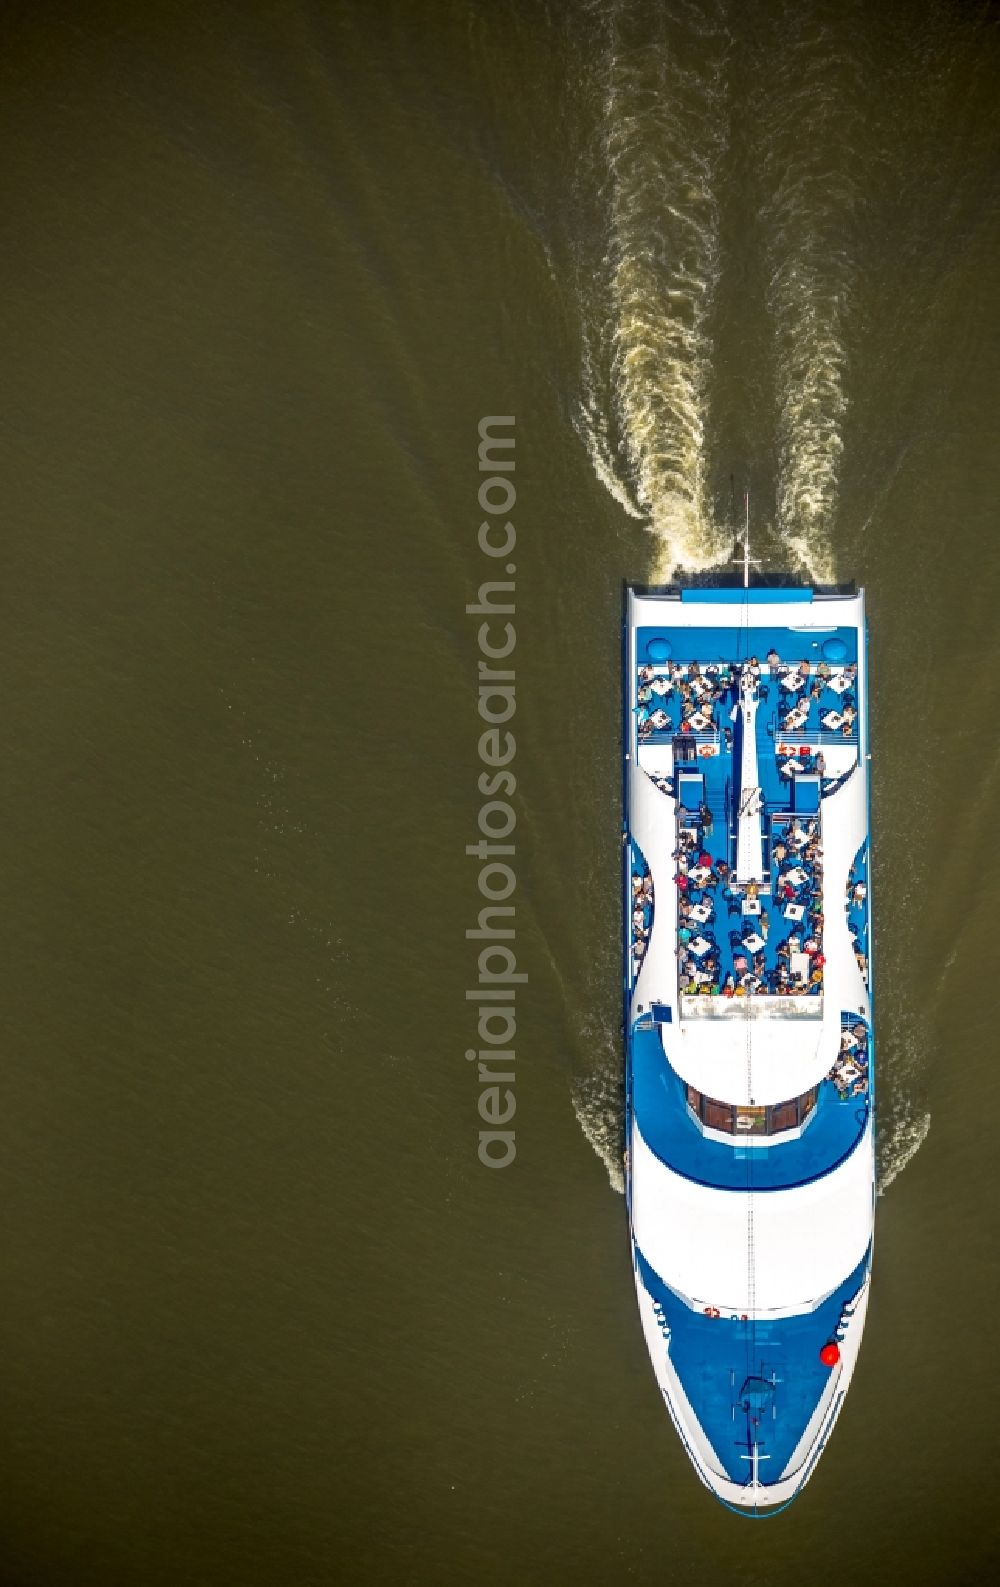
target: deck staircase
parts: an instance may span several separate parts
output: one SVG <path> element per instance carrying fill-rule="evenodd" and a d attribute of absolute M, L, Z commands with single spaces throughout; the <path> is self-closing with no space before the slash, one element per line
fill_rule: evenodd
<path fill-rule="evenodd" d="M 728 863 L 732 866 L 735 862 L 735 838 L 732 831 L 731 822 L 732 795 L 731 780 L 727 777 L 724 785 L 712 783 L 706 788 L 705 802 L 712 816 L 714 841 L 717 852 L 723 853 Z"/>

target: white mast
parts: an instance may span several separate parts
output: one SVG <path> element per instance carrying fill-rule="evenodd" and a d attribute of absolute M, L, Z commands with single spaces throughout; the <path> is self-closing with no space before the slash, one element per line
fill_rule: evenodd
<path fill-rule="evenodd" d="M 744 883 L 751 880 L 759 882 L 764 879 L 763 862 L 763 838 L 761 822 L 763 803 L 758 774 L 756 740 L 756 716 L 758 700 L 756 680 L 745 667 L 740 678 L 740 695 L 738 707 L 742 720 L 741 780 L 738 809 L 736 881 Z M 749 491 L 744 496 L 745 512 L 742 553 L 742 559 L 745 590 L 749 588 L 749 568 L 759 560 L 750 558 L 750 518 Z"/>
<path fill-rule="evenodd" d="M 745 667 L 740 680 L 740 695 L 738 707 L 742 720 L 741 782 L 739 795 L 738 816 L 736 881 L 742 883 L 752 880 L 759 882 L 764 879 L 763 862 L 763 842 L 761 820 L 763 800 L 759 783 L 756 742 L 757 689 L 755 680 Z"/>
<path fill-rule="evenodd" d="M 744 497 L 745 511 L 745 519 L 742 546 L 742 555 L 733 557 L 734 562 L 742 562 L 744 588 L 749 588 L 749 573 L 751 566 L 758 566 L 760 559 L 750 558 L 750 515 L 749 494 L 747 490 Z"/>

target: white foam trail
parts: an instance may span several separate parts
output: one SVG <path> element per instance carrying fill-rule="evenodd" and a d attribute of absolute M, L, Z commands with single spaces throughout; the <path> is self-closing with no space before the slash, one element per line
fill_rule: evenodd
<path fill-rule="evenodd" d="M 584 323 L 581 406 L 575 423 L 598 477 L 629 517 L 644 520 L 655 544 L 651 579 L 665 582 L 679 566 L 691 571 L 728 561 L 733 534 L 713 522 L 706 483 L 712 354 L 710 319 L 719 273 L 718 174 L 726 137 L 724 13 L 719 0 L 655 10 L 651 27 L 636 0 L 624 0 L 603 16 L 608 24 L 599 179 L 606 193 L 606 243 L 603 258 L 579 264 Z M 848 338 L 854 281 L 853 263 L 845 241 L 864 180 L 849 146 L 860 65 L 789 4 L 764 65 L 773 61 L 760 164 L 762 187 L 773 194 L 762 220 L 770 256 L 768 304 L 774 327 L 778 405 L 777 525 L 790 558 L 818 583 L 836 580 L 833 534 L 848 408 Z M 623 1191 L 622 1051 L 620 1039 L 598 1012 L 588 1018 L 578 1040 L 585 1059 L 573 1080 L 573 1111 L 615 1190 Z M 897 1040 L 882 1062 L 885 1090 L 891 1073 L 895 1092 L 878 1122 L 878 1188 L 882 1195 L 915 1157 L 932 1121 L 919 1100 L 923 1043 L 897 1039 L 906 1021 L 889 1018 Z"/>
<path fill-rule="evenodd" d="M 574 426 L 587 451 L 597 477 L 617 502 L 630 517 L 644 521 L 647 515 L 635 501 L 616 471 L 613 446 L 608 433 L 607 420 L 597 401 L 592 356 L 585 332 L 582 363 L 583 375 L 583 397 L 574 416 Z"/>
<path fill-rule="evenodd" d="M 819 583 L 836 580 L 833 538 L 848 402 L 848 345 L 846 332 L 854 288 L 854 264 L 846 241 L 861 194 L 860 156 L 850 142 L 859 117 L 857 89 L 863 51 L 847 51 L 795 3 L 783 14 L 764 120 L 761 173 L 771 197 L 762 216 L 771 265 L 767 304 L 774 324 L 778 413 L 777 526 L 793 562 Z"/>
<path fill-rule="evenodd" d="M 876 1033 L 878 1041 L 875 1057 L 876 1111 L 876 1179 L 879 1196 L 883 1195 L 917 1154 L 930 1129 L 931 1115 L 927 1108 L 923 1072 L 930 1044 L 928 1033 L 949 967 L 945 967 L 930 1005 L 916 1002 L 916 990 L 907 968 L 913 961 L 923 901 L 926 897 L 926 865 L 921 844 L 913 844 L 893 867 L 893 927 L 889 956 L 876 970 Z M 922 824 L 929 818 L 929 798 L 920 781 L 906 774 L 892 791 L 897 800 L 905 786 L 911 821 Z"/>
<path fill-rule="evenodd" d="M 731 534 L 713 524 L 706 491 L 706 433 L 711 347 L 707 323 L 719 269 L 716 173 L 725 141 L 723 70 L 726 43 L 718 0 L 678 7 L 673 17 L 654 7 L 651 21 L 633 0 L 623 0 L 611 14 L 603 104 L 602 159 L 607 191 L 607 249 L 601 265 L 598 300 L 591 311 L 602 323 L 590 340 L 582 372 L 586 413 L 613 413 L 618 438 L 613 443 L 607 429 L 590 451 L 598 475 L 617 498 L 643 517 L 655 544 L 651 579 L 665 582 L 678 566 L 691 570 L 712 566 L 729 555 Z M 602 354 L 600 374 L 590 350 L 596 345 Z"/>
<path fill-rule="evenodd" d="M 584 1135 L 607 1171 L 610 1189 L 624 1196 L 624 1107 L 621 1086 L 621 1053 L 619 1048 L 612 1065 L 596 1065 L 585 1074 L 574 1078 L 572 1090 L 572 1103 L 575 1115 Z"/>
<path fill-rule="evenodd" d="M 889 1187 L 908 1165 L 924 1143 L 931 1125 L 931 1116 L 929 1112 L 915 1113 L 908 1112 L 904 1098 L 904 1113 L 891 1125 L 888 1135 L 880 1134 L 877 1138 L 878 1149 L 877 1190 L 879 1197 L 883 1196 Z"/>
<path fill-rule="evenodd" d="M 795 563 L 817 582 L 833 583 L 836 576 L 832 540 L 847 401 L 845 390 L 846 355 L 837 306 L 823 303 L 825 288 L 815 274 L 799 263 L 773 279 L 770 303 L 779 327 L 779 463 L 776 496 L 778 529 Z"/>
<path fill-rule="evenodd" d="M 878 1195 L 883 1195 L 914 1158 L 926 1139 L 931 1125 L 931 1113 L 923 1107 L 919 1092 L 919 1078 L 927 1046 L 926 1038 L 911 1029 L 907 1010 L 896 1007 L 891 1014 L 891 1027 L 897 1047 L 895 1057 L 890 1060 L 894 1091 L 889 1119 L 883 1122 L 878 1137 Z M 996 785 L 1000 775 L 1000 752 L 998 748 L 966 815 L 967 831 L 988 832 L 991 812 L 996 802 Z M 960 960 L 964 946 L 960 930 L 942 964 L 926 1014 L 928 1024 L 938 1017 L 951 971 Z M 917 902 L 926 892 L 922 867 L 916 870 L 896 910 L 896 919 L 911 921 L 916 918 Z M 912 781 L 910 798 L 926 806 L 926 798 L 914 794 Z"/>

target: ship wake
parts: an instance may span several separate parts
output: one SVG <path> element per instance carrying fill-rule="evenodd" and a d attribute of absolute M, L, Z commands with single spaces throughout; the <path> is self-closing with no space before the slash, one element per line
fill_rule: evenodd
<path fill-rule="evenodd" d="M 857 226 L 870 195 L 862 126 L 876 90 L 865 49 L 861 0 L 805 12 L 790 0 L 757 25 L 748 55 L 757 96 L 745 152 L 731 148 L 728 86 L 738 13 L 728 20 L 723 1 L 595 0 L 583 8 L 599 22 L 601 64 L 576 86 L 593 96 L 597 138 L 581 159 L 576 210 L 591 217 L 573 248 L 581 320 L 581 401 L 574 421 L 597 476 L 627 517 L 644 525 L 652 541 L 647 577 L 655 584 L 730 561 L 733 529 L 714 516 L 709 483 L 713 444 L 713 327 L 721 274 L 720 219 L 726 170 L 756 199 L 770 376 L 760 388 L 774 394 L 763 421 L 773 434 L 775 522 L 785 568 L 820 584 L 837 581 L 836 538 L 858 316 Z M 617 978 L 613 966 L 588 991 L 593 1000 L 575 1034 L 581 1056 L 573 1080 L 573 1105 L 582 1130 L 619 1191 L 623 1188 L 622 1062 L 617 1013 L 601 1005 Z M 927 1137 L 931 1121 L 920 1097 L 921 1042 L 904 1040 L 905 1019 L 883 1053 L 877 1169 L 880 1195 L 899 1177 Z"/>
<path fill-rule="evenodd" d="M 599 86 L 602 101 L 600 149 L 603 255 L 597 262 L 583 260 L 580 277 L 584 311 L 583 395 L 577 424 L 598 476 L 630 515 L 642 519 L 655 544 L 650 578 L 663 583 L 680 567 L 693 572 L 727 558 L 732 536 L 712 520 L 706 483 L 706 443 L 712 349 L 708 323 L 719 272 L 719 215 L 717 184 L 726 126 L 724 70 L 728 41 L 718 0 L 674 7 L 670 16 L 659 6 L 623 0 L 606 15 L 605 68 Z"/>
<path fill-rule="evenodd" d="M 772 327 L 776 397 L 777 480 L 776 493 L 777 530 L 793 568 L 822 584 L 835 581 L 834 532 L 848 406 L 849 337 L 856 278 L 853 226 L 864 195 L 863 161 L 856 130 L 863 125 L 863 53 L 844 43 L 844 19 L 837 29 L 791 3 L 776 20 L 777 34 L 768 50 L 768 91 L 760 128 L 758 170 L 763 192 L 762 234 L 767 240 L 767 307 Z"/>

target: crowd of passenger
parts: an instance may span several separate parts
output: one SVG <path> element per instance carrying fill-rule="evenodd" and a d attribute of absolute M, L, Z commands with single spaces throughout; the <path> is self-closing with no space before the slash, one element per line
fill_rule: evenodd
<path fill-rule="evenodd" d="M 773 823 L 771 855 L 772 896 L 783 917 L 792 927 L 777 948 L 777 995 L 819 995 L 822 989 L 825 960 L 823 952 L 823 861 L 818 817 L 803 818 L 794 815 Z"/>
<path fill-rule="evenodd" d="M 705 844 L 712 832 L 710 812 L 703 806 L 695 824 L 681 825 L 674 855 L 678 896 L 678 967 L 680 991 L 686 995 L 716 995 L 730 998 L 764 994 L 774 996 L 821 996 L 824 977 L 822 883 L 823 873 L 819 820 L 791 817 L 777 828 L 771 854 L 771 889 L 765 892 L 758 882 L 736 883 L 726 860 L 712 856 Z M 739 927 L 727 928 L 728 954 L 720 947 L 718 917 L 724 906 L 728 921 L 737 916 Z M 772 915 L 783 923 L 772 933 Z"/>
<path fill-rule="evenodd" d="M 772 823 L 769 883 L 737 884 L 726 860 L 716 855 L 711 812 L 704 805 L 696 816 L 686 812 L 679 818 L 675 879 L 678 895 L 678 975 L 682 994 L 736 997 L 763 994 L 774 996 L 821 996 L 824 982 L 823 860 L 818 816 L 783 815 Z M 729 721 L 741 679 L 749 676 L 776 714 L 780 772 L 789 779 L 807 772 L 824 779 L 828 767 L 819 746 L 781 746 L 779 735 L 823 731 L 853 738 L 857 730 L 857 664 L 785 662 L 773 647 L 762 662 L 754 655 L 741 665 L 726 662 L 645 664 L 638 667 L 638 730 L 641 741 L 668 734 L 691 735 L 689 757 L 695 756 L 694 735 L 719 731 L 733 744 Z M 633 868 L 633 968 L 638 973 L 652 924 L 652 884 L 648 874 Z M 867 976 L 866 914 L 862 908 L 857 924 L 851 924 L 859 966 Z M 866 882 L 859 869 L 849 882 L 849 910 L 863 903 Z M 664 792 L 674 794 L 673 780 L 662 775 L 654 779 Z M 674 747 L 677 758 L 684 759 L 683 745 Z"/>
<path fill-rule="evenodd" d="M 870 1083 L 869 1072 L 869 1032 L 867 1024 L 857 1016 L 849 1015 L 842 1020 L 840 1047 L 837 1059 L 826 1077 L 834 1083 L 842 1099 L 867 1095 Z"/>
<path fill-rule="evenodd" d="M 832 666 L 828 661 L 783 663 L 776 649 L 767 652 L 765 666 L 753 655 L 741 667 L 726 662 L 645 664 L 638 666 L 638 735 L 643 741 L 657 734 L 713 731 L 719 726 L 720 708 L 730 695 L 734 701 L 741 673 L 746 673 L 758 686 L 764 701 L 775 699 L 778 730 L 787 734 L 824 730 L 851 739 L 857 732 L 858 708 L 856 691 L 857 663 Z"/>
<path fill-rule="evenodd" d="M 646 739 L 657 733 L 711 732 L 719 726 L 719 709 L 737 682 L 738 669 L 727 663 L 670 663 L 659 669 L 647 664 L 638 667 L 638 731 L 640 739 Z"/>
<path fill-rule="evenodd" d="M 639 861 L 633 847 L 631 878 L 631 947 L 633 980 L 637 977 L 647 947 L 653 919 L 653 886 L 651 874 L 645 864 Z"/>
<path fill-rule="evenodd" d="M 868 985 L 868 913 L 866 905 L 867 895 L 867 873 L 866 846 L 857 855 L 849 873 L 846 889 L 846 907 L 848 914 L 848 926 L 857 963 L 866 986 Z"/>
<path fill-rule="evenodd" d="M 777 713 L 780 732 L 801 733 L 821 728 L 850 740 L 857 729 L 856 662 L 833 668 L 825 659 L 814 665 L 803 660 L 784 666 L 775 650 L 768 653 L 769 676 L 777 682 Z M 816 722 L 811 722 L 814 704 L 816 708 Z"/>
<path fill-rule="evenodd" d="M 717 911 L 716 896 L 720 889 L 724 897 L 730 890 L 730 868 L 724 859 L 714 857 L 704 845 L 713 831 L 711 812 L 703 805 L 696 818 L 687 816 L 678 834 L 678 843 L 673 855 L 677 867 L 675 879 L 678 890 L 678 948 L 679 984 L 681 992 L 689 995 L 703 992 L 718 995 L 721 989 L 722 973 L 722 956 L 713 925 Z"/>
<path fill-rule="evenodd" d="M 805 746 L 791 747 L 779 746 L 778 751 L 779 764 L 778 768 L 779 774 L 790 779 L 805 774 L 813 774 L 821 778 L 825 777 L 827 767 L 825 757 L 821 751 L 811 751 Z"/>

